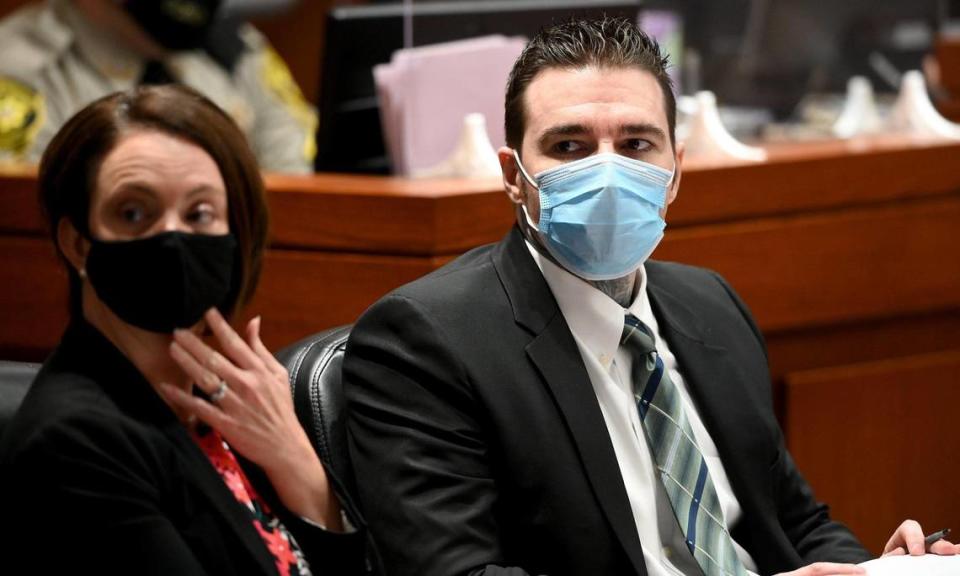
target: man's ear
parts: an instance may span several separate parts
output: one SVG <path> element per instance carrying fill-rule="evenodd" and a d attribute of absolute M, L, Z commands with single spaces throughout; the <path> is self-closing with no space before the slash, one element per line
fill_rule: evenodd
<path fill-rule="evenodd" d="M 503 146 L 497 152 L 499 161 L 501 168 L 505 191 L 513 204 L 522 204 L 524 200 L 525 196 L 523 192 L 520 171 L 517 164 L 513 149 L 509 147 Z"/>
<path fill-rule="evenodd" d="M 682 173 L 682 168 L 685 151 L 685 143 L 680 142 L 676 146 L 676 164 L 674 169 L 675 171 L 670 190 L 667 191 L 667 205 L 670 205 L 676 198 L 678 194 Z"/>
<path fill-rule="evenodd" d="M 81 277 L 85 276 L 85 266 L 90 244 L 88 240 L 83 237 L 68 218 L 62 217 L 59 221 L 57 227 L 57 242 L 59 249 L 71 266 Z"/>

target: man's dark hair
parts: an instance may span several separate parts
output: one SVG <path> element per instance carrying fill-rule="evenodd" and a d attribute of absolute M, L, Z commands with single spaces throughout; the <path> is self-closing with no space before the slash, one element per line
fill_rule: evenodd
<path fill-rule="evenodd" d="M 637 68 L 651 73 L 662 89 L 671 142 L 675 140 L 676 103 L 671 79 L 667 73 L 668 57 L 661 54 L 658 43 L 629 19 L 604 17 L 599 19 L 573 20 L 541 29 L 526 46 L 514 65 L 508 79 L 505 102 L 505 129 L 507 145 L 519 151 L 525 128 L 524 94 L 528 86 L 541 71 L 552 68 L 574 69 L 592 66 L 600 68 Z"/>

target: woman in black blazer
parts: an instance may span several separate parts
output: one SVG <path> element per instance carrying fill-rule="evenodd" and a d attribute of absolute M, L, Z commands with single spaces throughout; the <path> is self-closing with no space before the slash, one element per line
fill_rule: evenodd
<path fill-rule="evenodd" d="M 166 86 L 113 95 L 91 104 L 66 124 L 47 149 L 40 168 L 41 199 L 58 252 L 67 265 L 72 320 L 58 348 L 46 362 L 0 445 L 3 573 L 355 575 L 364 572 L 363 541 L 355 515 L 341 506 L 336 481 L 324 468 L 294 414 L 287 373 L 260 342 L 258 317 L 238 336 L 226 320 L 251 297 L 258 278 L 268 226 L 263 184 L 251 151 L 233 121 L 206 99 L 186 89 Z"/>

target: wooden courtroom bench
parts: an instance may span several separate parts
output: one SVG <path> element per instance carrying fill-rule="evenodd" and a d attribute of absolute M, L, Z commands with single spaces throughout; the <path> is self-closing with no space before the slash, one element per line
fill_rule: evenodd
<path fill-rule="evenodd" d="M 960 516 L 956 502 L 957 442 L 957 417 L 960 404 L 960 350 L 790 373 L 786 379 L 786 398 L 791 409 L 785 427 L 793 455 L 817 492 L 818 497 L 832 504 L 833 514 L 854 526 L 858 536 L 878 554 L 893 528 L 908 515 L 920 519 L 928 532 L 955 525 Z"/>
<path fill-rule="evenodd" d="M 819 494 L 832 496 L 835 511 L 877 552 L 893 528 L 887 518 L 913 516 L 934 530 L 940 517 L 926 517 L 933 494 L 943 494 L 938 510 L 960 519 L 960 499 L 949 497 L 960 470 L 958 453 L 934 466 L 914 467 L 923 490 L 897 494 L 878 516 L 861 513 L 870 507 L 834 475 L 849 471 L 836 468 L 835 436 L 811 433 L 808 415 L 822 405 L 842 433 L 848 408 L 881 405 L 887 389 L 873 386 L 874 379 L 904 395 L 910 393 L 915 382 L 892 376 L 917 365 L 914 356 L 960 350 L 960 143 L 886 138 L 771 146 L 768 163 L 686 161 L 678 200 L 669 209 L 667 234 L 655 257 L 713 268 L 725 276 L 752 309 L 767 341 L 777 406 L 791 448 Z M 264 338 L 273 349 L 322 329 L 353 321 L 368 305 L 394 287 L 425 274 L 472 247 L 499 240 L 513 223 L 513 212 L 498 181 L 420 181 L 384 177 L 322 174 L 309 177 L 267 176 L 273 229 L 261 287 L 247 315 L 262 314 Z M 57 341 L 65 323 L 65 277 L 56 262 L 38 213 L 34 172 L 20 170 L 0 177 L 0 359 L 41 359 Z M 920 442 L 934 439 L 948 448 L 958 440 L 956 419 L 923 418 L 943 408 L 935 394 L 912 394 L 914 422 L 925 427 L 905 429 L 878 410 L 851 411 L 848 423 L 886 438 L 898 433 Z M 864 443 L 861 448 L 886 466 L 904 466 L 910 454 L 886 453 L 886 446 Z M 878 363 L 848 378 L 811 379 L 810 371 L 864 364 Z M 935 381 L 956 381 L 956 364 L 934 362 L 925 373 Z M 884 468 L 863 468 L 879 475 Z"/>

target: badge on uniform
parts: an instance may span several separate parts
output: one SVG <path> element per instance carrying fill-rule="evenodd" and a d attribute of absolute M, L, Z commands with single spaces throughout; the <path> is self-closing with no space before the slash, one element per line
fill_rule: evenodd
<path fill-rule="evenodd" d="M 39 130 L 45 120 L 45 101 L 43 95 L 28 86 L 8 78 L 0 77 L 0 151 L 17 156 L 23 155 L 30 149 Z"/>
<path fill-rule="evenodd" d="M 271 48 L 267 48 L 264 52 L 261 74 L 264 84 L 285 106 L 296 120 L 303 125 L 307 133 L 304 143 L 303 153 L 306 160 L 312 164 L 317 152 L 315 137 L 318 122 L 315 112 L 306 101 L 300 89 L 282 58 Z"/>

